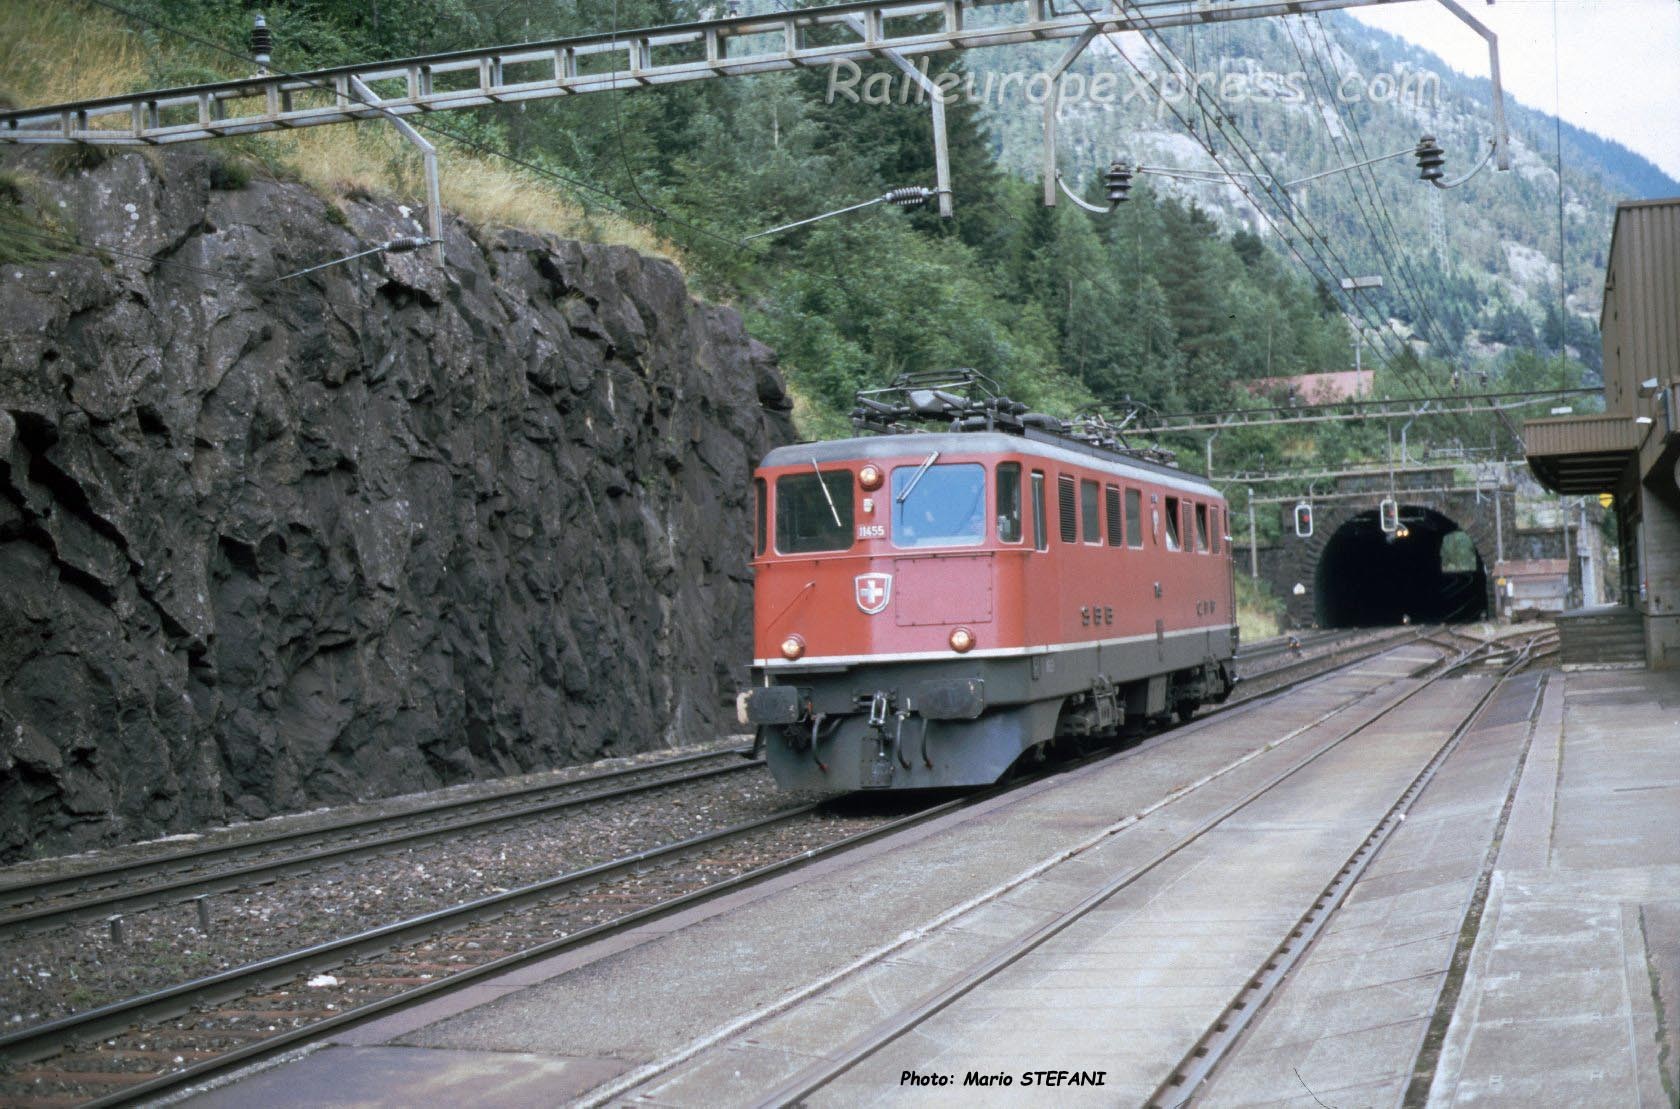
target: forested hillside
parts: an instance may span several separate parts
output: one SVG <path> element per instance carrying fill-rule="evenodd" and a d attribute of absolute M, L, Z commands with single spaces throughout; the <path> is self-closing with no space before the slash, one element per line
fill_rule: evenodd
<path fill-rule="evenodd" d="M 1042 109 L 1021 96 L 959 97 L 949 110 L 957 218 L 884 206 L 743 246 L 748 233 L 874 197 L 895 186 L 933 184 L 930 125 L 923 105 L 855 103 L 828 95 L 829 73 L 812 71 L 453 113 L 429 121 L 442 149 L 447 203 L 584 237 L 622 241 L 672 254 L 704 295 L 739 306 L 754 334 L 779 351 L 809 436 L 843 432 L 851 393 L 907 369 L 969 365 L 996 377 L 1011 394 L 1046 409 L 1211 409 L 1249 402 L 1244 379 L 1349 368 L 1359 312 L 1383 393 L 1419 392 L 1458 383 L 1574 382 L 1595 369 L 1597 293 L 1614 197 L 1663 183 L 1647 164 L 1593 136 L 1567 131 L 1565 204 L 1571 364 L 1544 361 L 1556 344 L 1556 181 L 1540 115 L 1515 111 L 1517 168 L 1442 194 L 1419 182 L 1410 157 L 1298 189 L 1295 215 L 1318 232 L 1343 269 L 1314 262 L 1308 243 L 1257 217 L 1232 187 L 1144 174 L 1117 213 L 1096 218 L 1066 203 L 1047 210 L 1034 180 Z M 276 36 L 275 65 L 288 69 L 690 19 L 712 10 L 683 0 L 591 0 L 563 6 L 525 0 L 281 0 L 264 8 Z M 90 90 L 41 87 L 47 57 L 71 48 L 119 54 L 123 65 L 83 66 L 113 85 L 167 85 L 249 70 L 226 53 L 244 50 L 250 10 L 239 0 L 131 0 L 126 14 L 67 3 L 48 16 L 13 5 L 0 38 L 0 92 L 19 105 Z M 1284 179 L 1412 145 L 1428 129 L 1449 149 L 1449 177 L 1466 171 L 1490 132 L 1476 88 L 1440 67 L 1439 100 L 1420 108 L 1367 100 L 1333 109 L 1252 98 L 1230 104 L 1230 117 Z M 1193 71 L 1307 73 L 1311 90 L 1341 74 L 1429 70 L 1432 59 L 1352 22 L 1329 18 L 1170 33 L 1149 45 L 1127 36 L 1140 67 L 1160 79 L 1175 54 Z M 420 197 L 416 158 L 379 124 L 367 123 L 348 152 L 313 136 L 229 141 L 218 148 L 237 172 L 300 176 L 322 188 Z M 1149 165 L 1212 168 L 1211 158 L 1156 97 L 1141 95 L 1114 105 L 1070 103 L 1063 122 L 1062 167 L 1076 187 L 1097 196 L 1099 168 L 1120 155 Z M 1220 440 L 1221 458 L 1353 457 L 1377 448 L 1370 430 L 1283 439 L 1253 432 Z M 934 66 L 974 76 L 1038 69 L 1064 47 L 1052 44 L 939 57 Z M 11 176 L 0 193 L 14 220 L 39 217 L 50 184 Z M 1384 273 L 1384 293 L 1351 307 L 1334 282 L 1349 273 Z M 1089 78 L 1127 67 L 1101 39 L 1073 71 Z M 40 241 L 12 238 L 0 250 L 40 250 Z M 552 209 L 531 209 L 536 194 L 559 197 Z M 1462 440 L 1484 430 L 1459 424 L 1451 433 Z M 1445 234 L 1431 237 L 1432 204 Z"/>

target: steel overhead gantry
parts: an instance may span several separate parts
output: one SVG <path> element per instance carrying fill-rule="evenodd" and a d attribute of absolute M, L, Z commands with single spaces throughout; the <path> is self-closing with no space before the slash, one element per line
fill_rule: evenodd
<path fill-rule="evenodd" d="M 1289 407 L 1268 406 L 1224 412 L 1171 414 L 1137 419 L 1136 430 L 1154 435 L 1182 432 L 1220 432 L 1237 428 L 1362 420 L 1390 420 L 1455 415 L 1497 414 L 1524 409 L 1548 400 L 1593 393 L 1589 388 L 1564 389 L 1502 393 L 1461 394 L 1427 397 L 1312 403 Z"/>
<path fill-rule="evenodd" d="M 1113 32 L 1206 24 L 1410 0 L 1161 0 L 1080 6 L 1077 0 L 856 0 L 847 3 L 297 72 L 278 72 L 192 86 L 0 112 L 0 142 L 39 143 L 161 144 L 395 116 L 795 69 L 845 61 L 918 56 L 987 46 L 1088 36 L 1087 31 Z M 359 79 L 380 99 L 371 104 L 352 86 Z"/>
<path fill-rule="evenodd" d="M 1410 0 L 1155 0 L 1149 2 L 1058 0 L 856 0 L 848 3 L 328 68 L 306 72 L 260 72 L 246 78 L 0 112 L 0 143 L 154 145 L 382 118 L 395 122 L 408 115 L 877 59 L 890 60 L 931 99 L 935 135 L 937 188 L 942 216 L 952 214 L 944 125 L 944 93 L 910 58 L 986 46 L 1076 38 L 1052 74 L 1044 124 L 1046 202 L 1054 205 L 1055 111 L 1061 74 L 1098 34 L 1209 24 L 1367 6 Z M 1502 169 L 1509 162 L 1495 37 L 1453 0 L 1439 0 L 1489 42 L 1496 148 Z M 428 155 L 430 206 L 437 209 L 435 158 L 410 127 L 403 133 Z"/>

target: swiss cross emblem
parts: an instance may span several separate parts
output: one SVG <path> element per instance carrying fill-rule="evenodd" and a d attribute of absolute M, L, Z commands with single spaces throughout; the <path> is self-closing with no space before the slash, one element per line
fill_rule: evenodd
<path fill-rule="evenodd" d="M 872 615 L 882 612 L 887 606 L 890 599 L 892 583 L 892 575 L 884 573 L 868 573 L 855 577 L 856 602 L 860 610 L 866 614 Z"/>

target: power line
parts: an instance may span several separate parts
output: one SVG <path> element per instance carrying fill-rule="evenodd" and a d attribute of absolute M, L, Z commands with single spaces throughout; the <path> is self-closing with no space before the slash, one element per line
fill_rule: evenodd
<path fill-rule="evenodd" d="M 1205 120 L 1210 120 L 1231 145 L 1231 152 L 1241 161 L 1248 172 L 1266 183 L 1264 189 L 1285 220 L 1302 240 L 1328 274 L 1335 275 L 1338 266 L 1351 274 L 1350 270 L 1330 246 L 1329 241 L 1303 213 L 1308 228 L 1302 228 L 1290 206 L 1279 200 L 1276 194 L 1278 177 L 1250 140 L 1227 114 L 1216 106 L 1210 112 L 1200 82 L 1190 86 Z M 1219 168 L 1286 245 L 1294 257 L 1311 272 L 1312 268 L 1274 218 L 1256 199 L 1243 179 L 1226 166 L 1212 146 L 1211 136 L 1198 135 L 1178 109 L 1125 51 L 1109 31 L 1101 31 L 1103 35 L 1121 58 L 1126 61 L 1187 131 L 1193 135 Z M 1165 66 L 1169 63 L 1147 33 L 1142 33 L 1142 40 Z M 1159 39 L 1161 33 L 1139 9 L 1136 19 Z M 1183 72 L 1184 62 L 1163 39 L 1162 44 Z M 1092 24 L 1100 30 L 1101 25 L 1089 10 L 1081 7 L 1081 11 Z M 1332 265 L 1314 243 L 1316 238 L 1337 264 Z M 1238 148 L 1236 139 L 1248 148 L 1248 154 Z M 1225 129 L 1228 122 L 1235 131 L 1235 137 Z M 1373 328 L 1374 332 L 1387 335 L 1383 328 Z M 1383 357 L 1393 369 L 1391 355 Z M 1265 169 L 1258 173 L 1255 160 Z M 1352 301 L 1356 309 L 1362 308 L 1357 301 Z"/>
<path fill-rule="evenodd" d="M 1346 148 L 1348 160 L 1361 162 L 1347 181 L 1350 196 L 1386 268 L 1401 280 L 1396 287 L 1418 322 L 1420 330 L 1426 329 L 1431 343 L 1438 348 L 1443 346 L 1441 329 L 1421 297 L 1421 284 L 1411 268 L 1370 165 L 1365 163 L 1369 153 L 1358 125 L 1351 112 L 1344 112 L 1334 92 L 1345 78 L 1326 34 L 1324 45 L 1337 74 L 1339 84 L 1332 86 L 1320 51 L 1303 16 L 1301 24 L 1326 94 L 1321 99 L 1292 27 L 1285 16 L 1284 29 L 1312 88 L 1314 99 L 1334 149 Z M 1329 125 L 1326 102 L 1343 129 L 1340 145 Z M 1469 427 L 1465 420 L 1454 420 L 1462 435 Z M 1427 382 L 1429 375 L 1425 368 L 1421 374 Z M 1318 26 L 1321 34 L 1326 33 L 1320 20 Z M 1347 139 L 1347 131 L 1353 132 L 1354 140 Z M 1355 140 L 1358 145 L 1358 154 L 1353 153 Z M 1365 197 L 1359 193 L 1362 185 Z"/>
<path fill-rule="evenodd" d="M 1274 191 L 1277 176 L 1271 172 L 1269 164 L 1236 122 L 1222 110 L 1212 113 L 1207 113 L 1232 145 L 1232 151 L 1243 163 L 1246 169 L 1252 174 L 1256 167 L 1249 154 L 1265 168 L 1263 179 L 1269 182 L 1265 192 L 1279 208 L 1284 220 L 1302 236 L 1308 248 L 1332 276 L 1338 267 L 1346 268 L 1347 264 L 1330 244 L 1329 237 L 1320 232 L 1309 217 L 1302 213 L 1300 218 L 1306 222 L 1307 228 L 1303 229 L 1295 217 L 1295 210 L 1278 199 Z M 1267 212 L 1256 203 L 1246 184 L 1221 161 L 1210 142 L 1197 138 L 1221 170 L 1254 206 L 1257 212 L 1278 232 L 1297 260 L 1307 265 L 1305 260 Z M 1141 70 L 1105 31 L 1105 35 L 1123 59 L 1132 66 L 1186 128 L 1194 135 L 1194 129 L 1189 127 L 1183 117 Z M 1398 340 L 1386 330 L 1386 325 L 1373 326 L 1373 333 L 1382 337 L 1392 346 L 1398 345 Z M 1197 98 L 1197 107 L 1206 113 L 1204 92 L 1198 82 L 1191 87 L 1192 94 Z M 1145 44 L 1166 65 L 1166 60 L 1147 34 L 1141 36 Z M 1396 366 L 1391 353 L 1378 351 L 1391 370 L 1400 374 L 1400 368 Z M 1139 19 L 1148 30 L 1154 31 L 1157 38 L 1161 38 L 1159 30 L 1140 11 Z M 1356 298 L 1349 298 L 1357 313 L 1370 322 L 1371 318 Z M 1182 71 L 1184 62 L 1162 38 L 1162 44 Z M 1336 265 L 1332 266 L 1314 243 L 1314 239 L 1321 243 Z M 1432 385 L 1426 373 L 1422 373 L 1420 368 L 1419 373 L 1425 386 Z M 1418 378 L 1409 366 L 1404 374 L 1417 382 Z M 1237 147 L 1237 139 L 1248 149 L 1248 154 Z M 1227 122 L 1235 132 L 1234 136 L 1225 130 Z M 1095 25 L 1095 20 L 1087 10 L 1086 17 Z M 1401 365 L 1407 365 L 1403 359 Z"/>
<path fill-rule="evenodd" d="M 631 201 L 601 186 L 568 176 L 427 120 L 408 120 L 409 125 L 442 136 L 477 152 L 502 159 L 550 179 L 609 198 L 626 208 L 645 210 L 657 220 L 662 220 L 730 246 L 738 245 L 727 237 L 674 216 L 660 208 Z M 134 21 L 168 33 L 250 65 L 257 65 L 255 59 L 197 34 L 178 28 L 109 0 L 87 0 L 91 3 Z M 287 70 L 273 70 L 276 75 L 299 82 L 321 91 L 339 95 L 337 88 Z M 365 100 L 353 88 L 348 91 L 350 98 L 394 121 L 400 118 L 379 104 Z"/>

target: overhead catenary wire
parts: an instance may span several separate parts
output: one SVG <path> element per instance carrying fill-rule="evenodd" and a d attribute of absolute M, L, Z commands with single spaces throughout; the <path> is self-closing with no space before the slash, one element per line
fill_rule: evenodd
<path fill-rule="evenodd" d="M 1322 97 L 1287 15 L 1282 26 L 1304 71 L 1322 122 L 1338 155 L 1345 146 L 1348 160 L 1360 159 L 1347 183 L 1349 194 L 1390 277 L 1401 278 L 1393 284 L 1434 350 L 1443 348 L 1443 333 L 1421 295 L 1421 284 L 1410 266 L 1369 163 L 1369 153 L 1352 112 L 1344 112 L 1335 92 L 1346 81 L 1326 36 L 1325 50 L 1336 67 L 1338 82 L 1332 85 L 1322 57 L 1303 16 L 1302 28 L 1325 90 Z M 1330 125 L 1329 112 L 1333 112 L 1342 132 L 1340 139 Z M 1463 417 L 1453 417 L 1461 435 L 1470 427 Z M 1426 368 L 1421 370 L 1424 380 L 1431 380 Z"/>
<path fill-rule="evenodd" d="M 1351 274 L 1351 269 L 1309 217 L 1293 208 L 1278 197 L 1275 183 L 1278 179 L 1266 159 L 1228 113 L 1216 107 L 1207 114 L 1230 144 L 1230 152 L 1238 158 L 1249 173 L 1271 183 L 1263 191 L 1279 210 L 1281 218 L 1295 230 L 1304 245 L 1333 279 L 1337 273 Z M 1222 160 L 1209 141 L 1197 136 L 1198 141 L 1254 209 L 1278 235 L 1293 256 L 1310 272 L 1314 269 L 1268 210 L 1258 202 L 1240 174 L 1234 171 Z M 1163 65 L 1170 67 L 1167 57 L 1161 53 L 1163 47 L 1182 71 L 1184 62 L 1163 39 L 1158 47 L 1154 40 L 1161 37 L 1159 31 L 1142 11 L 1133 6 L 1141 27 L 1140 38 Z M 1103 31 L 1104 36 L 1122 59 L 1133 68 L 1186 130 L 1194 135 L 1194 129 L 1160 89 L 1114 39 L 1111 32 Z M 1398 375 L 1400 371 L 1392 352 L 1398 341 L 1381 323 L 1375 323 L 1373 334 L 1388 342 L 1388 350 L 1378 352 L 1383 361 Z M 1206 93 L 1197 82 L 1189 87 L 1200 108 L 1205 108 Z M 1366 306 L 1353 299 L 1356 314 L 1373 323 Z M 1080 8 L 1087 19 L 1100 29 L 1100 24 L 1088 9 Z M 1416 376 L 1408 366 L 1404 375 L 1416 381 Z M 1403 358 L 1400 366 L 1408 365 Z"/>
<path fill-rule="evenodd" d="M 498 148 L 484 141 L 462 134 L 423 118 L 404 119 L 409 126 L 441 136 L 476 152 L 501 159 L 547 178 L 608 198 L 625 208 L 642 210 L 659 219 L 727 245 L 736 245 L 729 237 L 691 223 L 662 210 L 632 201 L 602 186 L 566 175 Z M 258 64 L 253 57 L 192 32 L 184 30 L 110 0 L 86 0 L 132 21 L 146 25 L 253 66 Z M 272 74 L 302 83 L 318 90 L 339 95 L 338 89 L 303 75 L 269 65 L 267 70 Z M 400 118 L 378 103 L 365 100 L 352 88 L 346 94 L 357 103 L 395 122 Z"/>
<path fill-rule="evenodd" d="M 489 144 L 429 123 L 423 123 L 423 127 L 471 149 L 505 160 L 545 177 L 604 196 L 627 208 L 648 212 L 654 219 L 666 221 L 712 239 L 737 250 L 739 246 L 726 236 L 671 215 L 642 197 L 638 204 L 605 188 L 558 173 L 543 166 L 500 150 Z M 1339 266 L 1346 267 L 1325 237 L 1303 216 L 1307 225 L 1305 230 L 1289 210 L 1284 209 L 1284 220 L 1294 229 L 1325 271 L 1334 274 Z M 109 0 L 91 0 L 95 4 L 134 20 L 179 36 L 248 63 L 253 59 L 203 38 L 170 26 Z M 1198 138 L 1228 177 L 1233 173 L 1221 160 L 1212 147 L 1213 129 L 1217 129 L 1228 141 L 1232 138 L 1225 130 L 1227 124 L 1236 125 L 1224 112 L 1208 107 L 1201 89 L 1197 87 L 1197 109 L 1203 116 L 1206 136 Z M 1244 197 L 1277 233 L 1292 255 L 1311 272 L 1314 268 L 1301 253 L 1296 244 L 1271 215 L 1240 182 L 1233 180 Z M 1238 141 L 1231 141 L 1232 152 L 1250 166 L 1250 154 L 1265 162 L 1239 128 L 1236 138 L 1249 147 L 1249 155 L 1238 149 Z M 374 101 L 356 97 L 357 101 L 377 113 L 394 118 L 393 114 Z M 1392 346 L 1397 341 L 1380 327 L 1373 330 Z M 1160 50 L 1151 42 L 1148 34 L 1143 34 L 1144 42 L 1160 57 Z M 1139 19 L 1143 25 L 1154 31 L 1153 24 L 1139 11 Z M 294 74 L 281 73 L 305 84 L 317 84 Z M 1330 254 L 1328 259 L 1315 243 L 1315 237 Z M 1266 195 L 1276 203 L 1277 198 L 1272 189 L 1266 189 Z M 1182 123 L 1187 123 L 1172 105 L 1167 104 Z M 1096 22 L 1089 11 L 1081 9 L 1086 18 Z M 1104 283 L 1100 283 L 1112 295 L 1119 295 Z M 1110 42 L 1114 42 L 1111 32 L 1103 32 Z M 1117 52 L 1124 58 L 1126 54 L 1115 43 Z M 1392 365 L 1392 360 L 1386 355 L 1381 356 Z M 1096 280 L 1081 272 L 1087 279 Z"/>
<path fill-rule="evenodd" d="M 737 239 L 675 216 L 645 200 L 638 204 L 602 186 L 565 175 L 476 139 L 423 119 L 409 119 L 408 124 L 444 137 L 474 151 L 501 159 L 546 178 L 603 196 L 619 204 L 622 210 L 643 210 L 656 219 L 684 228 L 734 251 L 745 249 Z M 87 0 L 127 19 L 252 65 L 259 64 L 253 57 L 110 0 Z M 301 75 L 269 65 L 268 72 L 335 94 L 337 90 Z M 399 118 L 380 105 L 363 99 L 352 89 L 348 94 L 358 102 L 392 120 Z M 150 256 L 137 256 L 149 261 L 169 263 Z M 816 274 L 831 281 L 828 275 Z"/>
<path fill-rule="evenodd" d="M 1367 171 L 1364 179 L 1367 191 L 1384 225 L 1405 279 L 1413 289 L 1421 290 L 1422 284 L 1411 267 L 1409 258 L 1400 244 L 1400 238 L 1388 205 L 1376 185 L 1374 176 Z M 1323 56 L 1327 56 L 1336 74 L 1338 89 L 1346 79 L 1336 53 L 1332 47 L 1321 15 L 1315 12 L 1313 23 L 1324 46 L 1322 56 L 1314 43 L 1310 27 L 1303 18 L 1303 28 L 1325 84 L 1329 88 L 1329 76 L 1324 71 Z M 1427 301 L 1419 296 L 1426 313 L 1420 322 L 1428 326 L 1432 335 L 1431 343 L 1444 348 L 1445 329 L 1427 308 Z M 1338 104 L 1337 114 L 1346 121 L 1362 153 L 1367 149 L 1356 115 L 1350 111 L 1344 117 Z M 1492 410 L 1520 447 L 1521 438 L 1502 412 Z M 1474 431 L 1466 420 L 1454 418 L 1461 435 Z M 1482 167 L 1478 167 L 1460 180 L 1460 185 Z"/>

